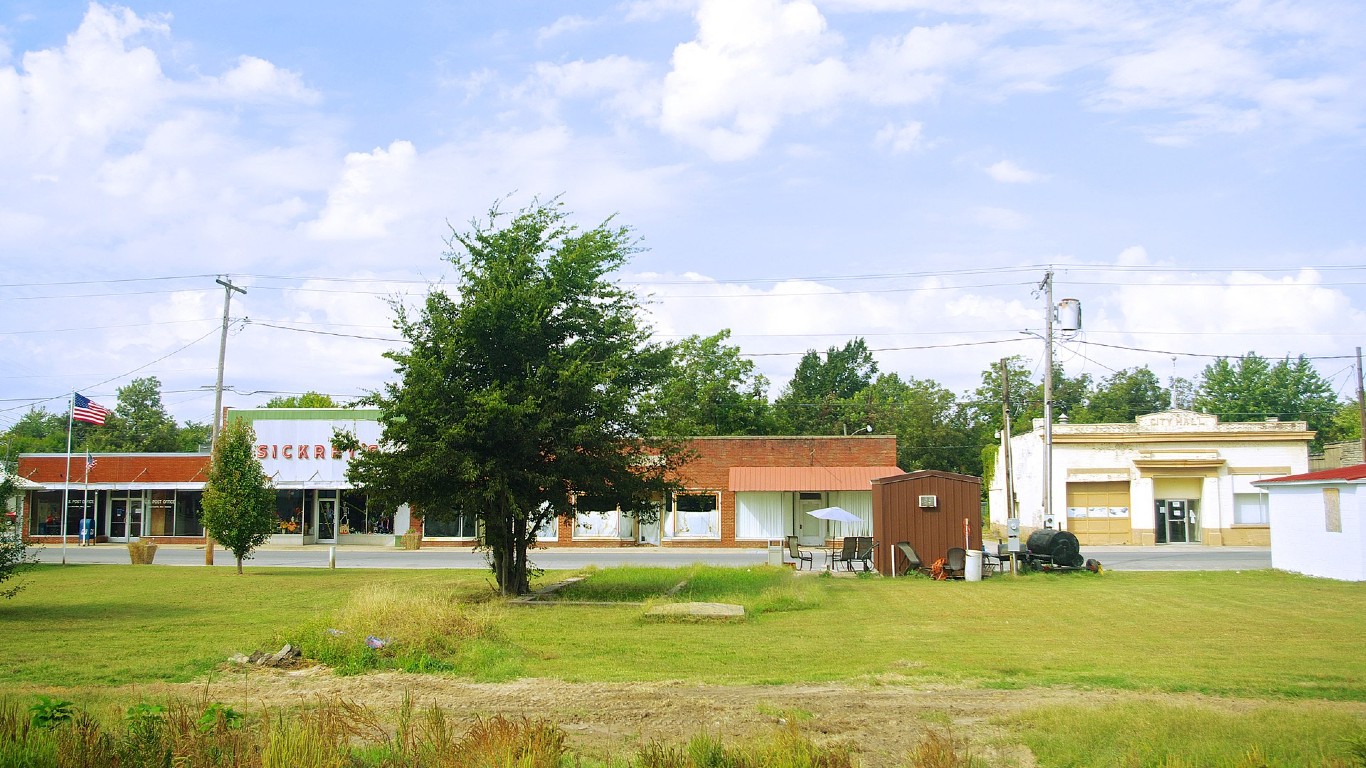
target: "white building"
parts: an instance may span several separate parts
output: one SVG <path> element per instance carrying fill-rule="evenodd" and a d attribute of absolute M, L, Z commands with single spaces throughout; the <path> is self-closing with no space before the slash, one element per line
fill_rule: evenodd
<path fill-rule="evenodd" d="M 1363 523 L 1363 508 L 1366 504 L 1366 463 L 1353 466 L 1276 478 L 1259 482 L 1258 486 L 1269 491 L 1272 567 L 1314 576 L 1351 581 L 1366 581 L 1366 527 Z"/>
<path fill-rule="evenodd" d="M 1053 428 L 1051 515 L 1043 511 L 1044 430 L 1042 420 L 1035 420 L 1033 431 L 1011 438 L 1010 447 L 1016 509 L 1024 530 L 1051 526 L 1072 531 L 1083 544 L 1138 544 L 1196 543 L 1214 546 L 1270 544 L 1271 537 L 1267 493 L 1254 482 L 1308 471 L 1308 444 L 1313 435 L 1305 423 L 1276 421 L 1220 423 L 1216 416 L 1181 410 L 1139 416 L 1135 423 L 1085 424 L 1058 423 Z M 1004 528 L 1007 517 L 1003 455 L 999 451 L 989 492 L 991 521 Z"/>

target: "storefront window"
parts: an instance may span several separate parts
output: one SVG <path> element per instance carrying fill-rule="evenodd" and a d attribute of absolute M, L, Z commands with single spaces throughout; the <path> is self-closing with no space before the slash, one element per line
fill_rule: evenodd
<path fill-rule="evenodd" d="M 670 523 L 668 530 L 672 538 L 720 538 L 719 498 L 717 493 L 680 493 L 673 496 L 673 506 Z"/>
<path fill-rule="evenodd" d="M 367 496 L 361 491 L 350 490 L 341 492 L 342 510 L 342 534 L 389 534 L 393 532 L 393 514 L 385 514 L 378 510 L 369 510 Z"/>
<path fill-rule="evenodd" d="M 438 519 L 431 517 L 424 518 L 424 538 L 464 538 L 471 539 L 477 537 L 477 520 L 473 514 L 461 514 L 455 516 Z"/>
<path fill-rule="evenodd" d="M 177 491 L 175 495 L 176 499 L 173 536 L 204 536 L 204 530 L 201 519 L 203 491 Z"/>
<path fill-rule="evenodd" d="M 163 490 L 152 490 L 150 496 L 148 518 L 146 524 L 146 535 L 154 537 L 175 535 L 175 491 Z"/>
<path fill-rule="evenodd" d="M 29 534 L 34 536 L 61 535 L 61 521 L 60 516 L 63 492 L 58 491 L 33 492 L 31 499 L 29 517 Z"/>
<path fill-rule="evenodd" d="M 303 510 L 304 494 L 303 490 L 277 490 L 276 509 L 280 533 L 291 534 L 297 534 L 305 532 L 306 521 Z"/>

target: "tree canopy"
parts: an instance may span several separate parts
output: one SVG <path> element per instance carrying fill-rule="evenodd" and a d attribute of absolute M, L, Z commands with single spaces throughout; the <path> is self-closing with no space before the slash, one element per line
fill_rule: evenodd
<path fill-rule="evenodd" d="M 396 305 L 396 327 L 409 345 L 389 353 L 399 378 L 366 399 L 381 411 L 381 450 L 362 453 L 349 467 L 350 479 L 384 504 L 410 503 L 423 518 L 440 519 L 468 513 L 477 519 L 499 588 L 508 595 L 529 589 L 527 553 L 539 525 L 572 512 L 576 493 L 611 499 L 626 513 L 653 520 L 683 452 L 676 443 L 656 439 L 655 415 L 642 404 L 650 393 L 658 392 L 670 373 L 670 350 L 652 342 L 636 296 L 611 277 L 637 249 L 629 229 L 606 222 L 585 232 L 573 225 L 559 200 L 507 214 L 494 206 L 487 221 L 475 221 L 468 232 L 453 231 L 447 257 L 458 275 L 458 295 L 433 290 L 418 311 Z M 342 434 L 336 444 L 346 447 L 351 439 Z"/>
<path fill-rule="evenodd" d="M 1250 352 L 1234 360 L 1219 358 L 1204 369 L 1194 401 L 1196 410 L 1214 414 L 1227 421 L 1251 421 L 1273 417 L 1283 420 L 1302 420 L 1318 433 L 1313 445 L 1318 448 L 1325 439 L 1336 439 L 1335 420 L 1340 404 L 1329 382 L 1323 378 L 1304 355 L 1274 362 Z"/>
<path fill-rule="evenodd" d="M 336 408 L 341 407 L 330 395 L 316 392 L 311 390 L 302 394 L 294 395 L 284 395 L 273 397 L 261 407 L 265 408 Z"/>
<path fill-rule="evenodd" d="M 671 373 L 648 397 L 644 408 L 655 411 L 662 433 L 678 436 L 751 435 L 765 434 L 773 430 L 772 415 L 766 394 L 768 380 L 756 371 L 755 363 L 740 356 L 739 347 L 726 343 L 731 334 L 727 328 L 706 338 L 693 335 L 668 347 L 672 357 Z"/>
<path fill-rule="evenodd" d="M 792 378 L 774 404 L 782 429 L 788 434 L 840 434 L 851 427 L 842 405 L 870 385 L 878 371 L 877 363 L 863 338 L 856 338 L 841 346 L 829 346 L 824 358 L 815 350 L 808 350 L 801 358 Z"/>

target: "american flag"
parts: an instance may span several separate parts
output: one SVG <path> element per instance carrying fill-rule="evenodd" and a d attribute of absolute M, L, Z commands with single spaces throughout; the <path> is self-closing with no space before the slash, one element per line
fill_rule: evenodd
<path fill-rule="evenodd" d="M 94 468 L 97 462 L 93 455 L 88 452 L 86 458 L 86 469 L 87 473 L 90 469 Z"/>
<path fill-rule="evenodd" d="M 103 425 L 111 411 L 78 393 L 73 393 L 73 419 L 97 425 Z"/>

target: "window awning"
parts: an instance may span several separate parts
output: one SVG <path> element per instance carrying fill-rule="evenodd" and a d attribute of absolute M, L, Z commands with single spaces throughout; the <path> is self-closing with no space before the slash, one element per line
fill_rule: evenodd
<path fill-rule="evenodd" d="M 802 466 L 798 467 L 731 467 L 729 471 L 729 487 L 731 491 L 871 491 L 871 481 L 878 478 L 900 475 L 904 472 L 896 466 L 831 467 L 821 466 Z"/>

